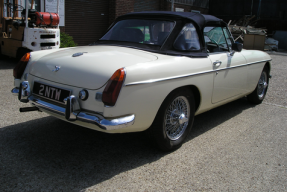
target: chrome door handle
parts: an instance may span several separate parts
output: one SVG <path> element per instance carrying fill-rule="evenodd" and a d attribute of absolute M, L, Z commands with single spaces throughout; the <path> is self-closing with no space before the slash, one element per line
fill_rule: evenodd
<path fill-rule="evenodd" d="M 213 62 L 213 65 L 216 66 L 220 66 L 222 63 L 223 62 L 216 60 L 218 61 Z"/>

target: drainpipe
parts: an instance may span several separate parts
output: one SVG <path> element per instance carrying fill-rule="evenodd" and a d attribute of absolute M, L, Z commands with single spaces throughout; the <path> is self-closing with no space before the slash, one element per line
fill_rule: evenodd
<path fill-rule="evenodd" d="M 260 15 L 261 7 L 261 0 L 259 0 L 259 3 L 257 15 L 257 19 L 260 19 Z"/>
<path fill-rule="evenodd" d="M 174 11 L 174 0 L 172 0 L 171 3 L 171 11 Z"/>
<path fill-rule="evenodd" d="M 57 13 L 59 16 L 59 8 L 60 4 L 59 6 L 59 0 L 57 0 Z M 59 27 L 59 23 L 57 27 L 58 29 Z"/>
<path fill-rule="evenodd" d="M 25 16 L 25 20 L 26 24 L 25 22 L 25 27 L 28 28 L 28 10 L 29 12 L 28 0 L 26 0 L 26 4 L 25 7 L 26 11 Z"/>
<path fill-rule="evenodd" d="M 253 0 L 252 0 L 251 9 L 251 15 L 252 17 L 253 5 Z"/>

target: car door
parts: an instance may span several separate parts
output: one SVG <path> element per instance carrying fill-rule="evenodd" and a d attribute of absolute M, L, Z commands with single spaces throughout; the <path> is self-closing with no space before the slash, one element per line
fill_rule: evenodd
<path fill-rule="evenodd" d="M 227 28 L 217 27 L 207 27 L 204 29 L 205 41 L 209 57 L 212 63 L 212 68 L 214 72 L 213 77 L 213 90 L 211 99 L 212 103 L 217 103 L 244 93 L 246 88 L 247 80 L 247 70 L 246 61 L 242 54 L 238 52 L 231 54 L 231 45 L 233 40 L 229 34 Z"/>

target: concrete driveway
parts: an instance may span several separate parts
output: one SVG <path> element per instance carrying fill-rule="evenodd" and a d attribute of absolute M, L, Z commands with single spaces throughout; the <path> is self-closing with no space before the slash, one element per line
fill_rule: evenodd
<path fill-rule="evenodd" d="M 272 74 L 273 75 L 267 95 L 263 104 L 255 106 L 248 103 L 244 98 L 225 105 L 200 115 L 196 117 L 192 133 L 181 148 L 171 153 L 157 152 L 142 133 L 118 134 L 113 135 L 101 133 L 61 121 L 44 113 L 33 112 L 27 113 L 20 113 L 18 108 L 29 105 L 18 102 L 16 97 L 12 96 L 10 91 L 13 87 L 12 69 L 16 64 L 16 60 L 6 59 L 0 59 L 0 104 L 1 108 L 0 123 L 0 191 L 261 191 L 287 191 L 287 70 L 287 55 L 278 55 L 272 54 L 273 63 Z"/>

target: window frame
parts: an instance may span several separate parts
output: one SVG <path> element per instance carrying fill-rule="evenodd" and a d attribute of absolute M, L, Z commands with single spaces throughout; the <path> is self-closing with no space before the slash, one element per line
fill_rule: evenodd
<path fill-rule="evenodd" d="M 218 54 L 220 53 L 231 52 L 232 48 L 233 39 L 228 28 L 229 27 L 215 26 L 205 26 L 204 29 L 203 29 L 204 41 L 206 48 L 206 50 L 210 51 L 208 50 L 207 41 L 206 43 L 205 38 L 206 34 L 205 36 L 204 32 L 205 34 L 204 30 L 207 27 L 213 27 L 213 29 L 210 30 L 213 30 L 215 28 L 219 28 L 222 29 L 218 31 L 222 31 L 222 35 L 223 35 L 226 46 L 226 48 L 218 46 L 220 45 L 218 44 L 217 43 L 217 47 L 221 49 L 222 51 L 207 52 L 209 53 Z M 228 39 L 230 39 L 231 43 L 231 47 L 229 44 L 227 40 Z M 227 28 L 226 29 L 227 34 L 225 33 L 223 28 Z M 213 40 L 209 38 L 211 37 L 206 36 L 211 40 Z M 227 50 L 223 50 L 225 49 L 227 48 Z M 228 37 L 225 36 L 228 35 Z"/>
<path fill-rule="evenodd" d="M 227 39 L 230 39 L 231 43 L 231 46 L 229 47 L 229 51 L 232 52 L 232 44 L 236 43 L 235 42 L 233 37 L 228 27 L 228 26 L 222 28 L 226 28 L 226 31 L 229 38 Z"/>
<path fill-rule="evenodd" d="M 157 19 L 139 18 L 129 18 L 127 19 L 123 19 L 116 22 L 111 25 L 105 35 L 104 35 L 98 40 L 103 41 L 116 41 L 120 43 L 123 42 L 123 43 L 126 42 L 141 45 L 157 46 L 162 47 L 165 43 L 167 39 L 168 39 L 170 35 L 174 30 L 176 25 L 176 21 L 172 20 L 157 18 Z M 122 21 L 126 21 L 127 20 L 141 20 L 152 21 L 167 22 L 171 22 L 169 23 L 174 25 L 173 26 L 168 35 L 165 39 L 161 45 L 157 44 L 139 43 L 131 41 L 123 41 L 102 39 L 109 33 L 112 33 L 112 31 L 117 24 Z M 153 26 L 149 24 L 150 25 L 145 25 L 149 27 L 149 32 L 151 41 L 152 40 L 154 40 Z M 144 34 L 145 36 L 145 33 Z"/>
<path fill-rule="evenodd" d="M 180 31 L 176 37 L 172 45 L 173 49 L 174 49 L 181 52 L 194 52 L 201 51 L 202 49 L 202 47 L 199 33 L 198 32 L 197 28 L 194 24 L 193 22 L 185 22 Z M 193 50 L 189 49 L 185 50 L 181 50 L 176 48 L 175 45 L 178 39 L 182 34 L 181 34 L 185 26 L 189 25 L 190 24 L 191 24 L 195 30 L 194 30 L 196 34 L 197 38 L 197 42 L 196 42 L 199 47 L 197 48 L 199 49 Z M 192 34 L 191 35 L 192 37 Z"/>

